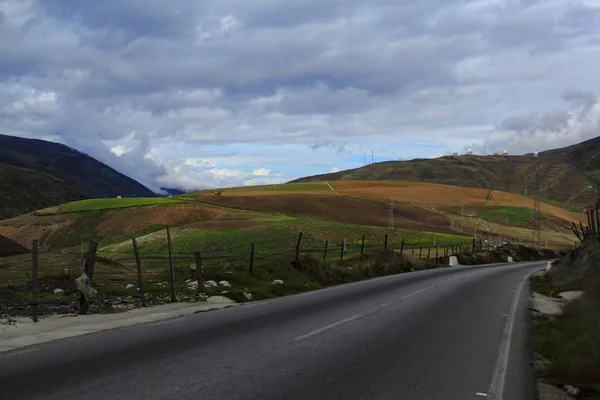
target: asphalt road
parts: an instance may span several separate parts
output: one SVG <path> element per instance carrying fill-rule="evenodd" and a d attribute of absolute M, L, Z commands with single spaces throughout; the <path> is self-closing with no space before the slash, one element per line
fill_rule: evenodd
<path fill-rule="evenodd" d="M 0 399 L 94 399 L 362 399 L 529 399 L 535 396 L 534 382 L 526 351 L 528 287 L 525 278 L 531 272 L 542 267 L 543 262 L 475 267 L 455 267 L 386 277 L 258 303 L 60 340 L 0 354 Z"/>

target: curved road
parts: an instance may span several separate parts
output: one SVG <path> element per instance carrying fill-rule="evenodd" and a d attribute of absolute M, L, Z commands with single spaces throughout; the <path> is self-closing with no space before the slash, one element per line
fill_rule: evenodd
<path fill-rule="evenodd" d="M 482 399 L 529 399 L 535 397 L 534 382 L 526 350 L 528 291 L 526 277 L 544 265 L 538 262 L 438 269 L 380 278 L 243 306 L 70 338 L 0 354 L 0 399 L 245 399 Z"/>

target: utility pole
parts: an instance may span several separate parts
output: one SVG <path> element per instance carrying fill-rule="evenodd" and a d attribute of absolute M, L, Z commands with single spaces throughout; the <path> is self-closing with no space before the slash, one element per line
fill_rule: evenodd
<path fill-rule="evenodd" d="M 391 229 L 394 229 L 394 207 L 395 209 L 394 199 L 392 198 L 390 202 L 389 215 L 388 227 Z"/>
<path fill-rule="evenodd" d="M 532 230 L 532 242 L 537 243 L 538 246 L 541 246 L 541 216 L 540 193 L 540 182 L 541 178 L 540 171 L 540 165 L 538 152 L 534 152 L 535 172 L 535 193 L 534 214 Z"/>
<path fill-rule="evenodd" d="M 461 196 L 461 217 L 460 228 L 462 231 L 463 227 L 464 211 L 464 200 Z"/>

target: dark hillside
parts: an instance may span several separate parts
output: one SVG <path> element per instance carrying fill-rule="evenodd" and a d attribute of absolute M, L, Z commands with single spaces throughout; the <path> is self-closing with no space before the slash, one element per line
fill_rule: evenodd
<path fill-rule="evenodd" d="M 87 155 L 62 144 L 39 140 L 0 135 L 0 163 L 22 168 L 30 169 L 47 173 L 63 180 L 77 190 L 95 198 L 120 196 L 127 197 L 152 197 L 157 196 L 152 191 L 131 178 L 128 177 Z"/>
<path fill-rule="evenodd" d="M 4 219 L 56 205 L 78 200 L 89 198 L 88 195 L 78 190 L 71 185 L 60 179 L 47 173 L 43 172 L 0 164 L 0 219 Z"/>

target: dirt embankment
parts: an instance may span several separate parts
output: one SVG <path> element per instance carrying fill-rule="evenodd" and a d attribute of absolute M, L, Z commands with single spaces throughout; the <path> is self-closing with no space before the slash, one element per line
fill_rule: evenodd
<path fill-rule="evenodd" d="M 266 212 L 274 212 L 288 215 L 318 218 L 338 222 L 362 225 L 377 226 L 388 226 L 390 205 L 383 202 L 348 197 L 295 195 L 248 196 L 219 196 L 211 197 L 211 201 L 220 205 L 237 207 Z M 433 211 L 401 204 L 396 204 L 394 210 L 395 227 L 409 229 L 447 233 L 456 233 L 451 227 L 450 221 L 445 216 Z"/>

